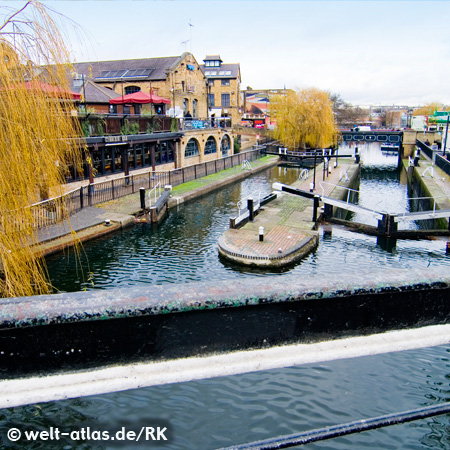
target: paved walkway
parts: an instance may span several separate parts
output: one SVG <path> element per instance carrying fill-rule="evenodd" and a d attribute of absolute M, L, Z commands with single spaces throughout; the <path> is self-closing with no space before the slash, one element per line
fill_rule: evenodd
<path fill-rule="evenodd" d="M 83 240 L 91 239 L 121 228 L 136 222 L 135 215 L 141 211 L 140 192 L 122 197 L 91 207 L 86 207 L 71 216 L 70 221 L 65 221 L 39 230 L 37 236 L 37 241 L 42 251 L 47 254 L 62 250 L 68 246 L 73 245 L 73 232 L 75 232 L 78 239 Z M 269 160 L 258 164 L 254 163 L 255 167 L 251 171 L 241 172 L 235 174 L 224 180 L 215 181 L 211 180 L 200 188 L 194 190 L 182 195 L 179 200 L 181 203 L 185 197 L 192 197 L 196 195 L 200 195 L 206 191 L 210 190 L 213 183 L 215 187 L 228 182 L 232 182 L 233 178 L 241 178 L 243 174 L 246 176 L 250 173 L 256 173 L 257 171 L 266 169 L 276 164 L 274 157 Z M 112 222 L 112 226 L 106 226 L 104 221 L 108 219 Z M 71 183 L 70 188 L 78 187 Z"/>

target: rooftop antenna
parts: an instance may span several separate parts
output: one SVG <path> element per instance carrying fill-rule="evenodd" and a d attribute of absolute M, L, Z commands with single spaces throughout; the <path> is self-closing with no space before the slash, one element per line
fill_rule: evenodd
<path fill-rule="evenodd" d="M 194 27 L 194 25 L 192 23 L 192 19 L 189 19 L 189 23 L 188 24 L 190 28 L 189 27 L 190 31 L 190 43 L 191 41 L 190 48 L 190 52 L 192 55 L 192 27 Z"/>
<path fill-rule="evenodd" d="M 182 41 L 181 44 L 184 44 L 185 48 L 185 53 L 186 51 L 186 44 L 191 40 L 184 40 L 186 41 Z"/>

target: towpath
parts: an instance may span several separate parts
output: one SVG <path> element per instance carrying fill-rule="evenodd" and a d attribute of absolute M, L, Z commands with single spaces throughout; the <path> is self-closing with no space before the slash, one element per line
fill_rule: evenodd
<path fill-rule="evenodd" d="M 91 207 L 86 207 L 71 216 L 70 220 L 46 227 L 38 231 L 36 250 L 41 252 L 45 255 L 57 252 L 73 245 L 77 240 L 83 242 L 119 230 L 136 222 L 136 215 L 141 213 L 140 192 L 119 198 Z M 174 188 L 173 193 L 169 206 L 174 206 L 212 191 L 226 185 L 277 165 L 278 157 L 268 156 L 252 162 L 251 170 L 243 170 L 238 166 L 194 181 Z M 110 225 L 106 225 L 106 220 L 110 220 Z"/>

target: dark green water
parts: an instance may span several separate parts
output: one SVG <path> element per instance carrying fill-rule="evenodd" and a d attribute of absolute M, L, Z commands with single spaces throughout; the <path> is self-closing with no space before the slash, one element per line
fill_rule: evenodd
<path fill-rule="evenodd" d="M 450 401 L 450 373 L 449 346 L 431 348 L 301 366 L 135 390 L 9 409 L 0 411 L 0 433 L 4 448 L 77 449 L 153 448 L 178 449 L 212 449 L 351 421 Z M 140 226 L 85 245 L 86 256 L 89 261 L 92 283 L 78 274 L 70 256 L 49 259 L 49 269 L 54 283 L 60 290 L 101 289 L 149 284 L 184 283 L 209 279 L 221 283 L 244 277 L 283 277 L 285 272 L 258 272 L 226 265 L 217 256 L 217 239 L 228 226 L 229 216 L 236 214 L 236 201 L 256 190 L 270 193 L 272 181 L 290 182 L 284 178 L 298 175 L 278 168 L 173 211 L 161 227 Z M 356 270 L 369 274 L 375 268 L 380 269 L 440 266 L 450 267 L 450 259 L 445 253 L 445 241 L 399 241 L 392 251 L 383 250 L 374 238 L 334 228 L 332 237 L 321 237 L 319 248 L 287 272 L 303 277 L 320 276 L 332 272 L 351 278 Z M 18 447 L 6 447 L 4 434 L 11 426 L 46 429 L 50 426 L 68 426 L 72 429 L 89 426 L 99 430 L 147 426 L 163 422 L 172 429 L 170 441 L 166 446 L 90 442 L 78 443 L 69 440 Z M 450 449 L 449 417 L 443 416 L 308 445 L 307 449 Z M 393 199 L 408 208 L 408 187 L 401 183 L 395 168 L 397 158 L 383 155 L 371 145 L 361 149 L 364 163 L 361 185 L 361 202 L 381 191 L 381 198 Z"/>

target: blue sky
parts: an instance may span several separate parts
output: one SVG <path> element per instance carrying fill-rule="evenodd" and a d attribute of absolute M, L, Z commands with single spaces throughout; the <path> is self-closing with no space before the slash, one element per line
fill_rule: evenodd
<path fill-rule="evenodd" d="M 75 34 L 71 27 L 66 27 L 74 59 L 78 61 L 125 59 L 180 55 L 184 50 L 191 51 L 200 64 L 206 54 L 220 54 L 224 62 L 241 64 L 242 88 L 292 88 L 315 87 L 340 94 L 343 99 L 354 104 L 398 104 L 421 105 L 433 101 L 440 101 L 450 105 L 450 89 L 446 86 L 450 71 L 450 1 L 299 1 L 259 1 L 247 0 L 237 1 L 143 0 L 127 1 L 97 0 L 51 1 L 43 2 L 73 20 L 80 30 Z"/>

